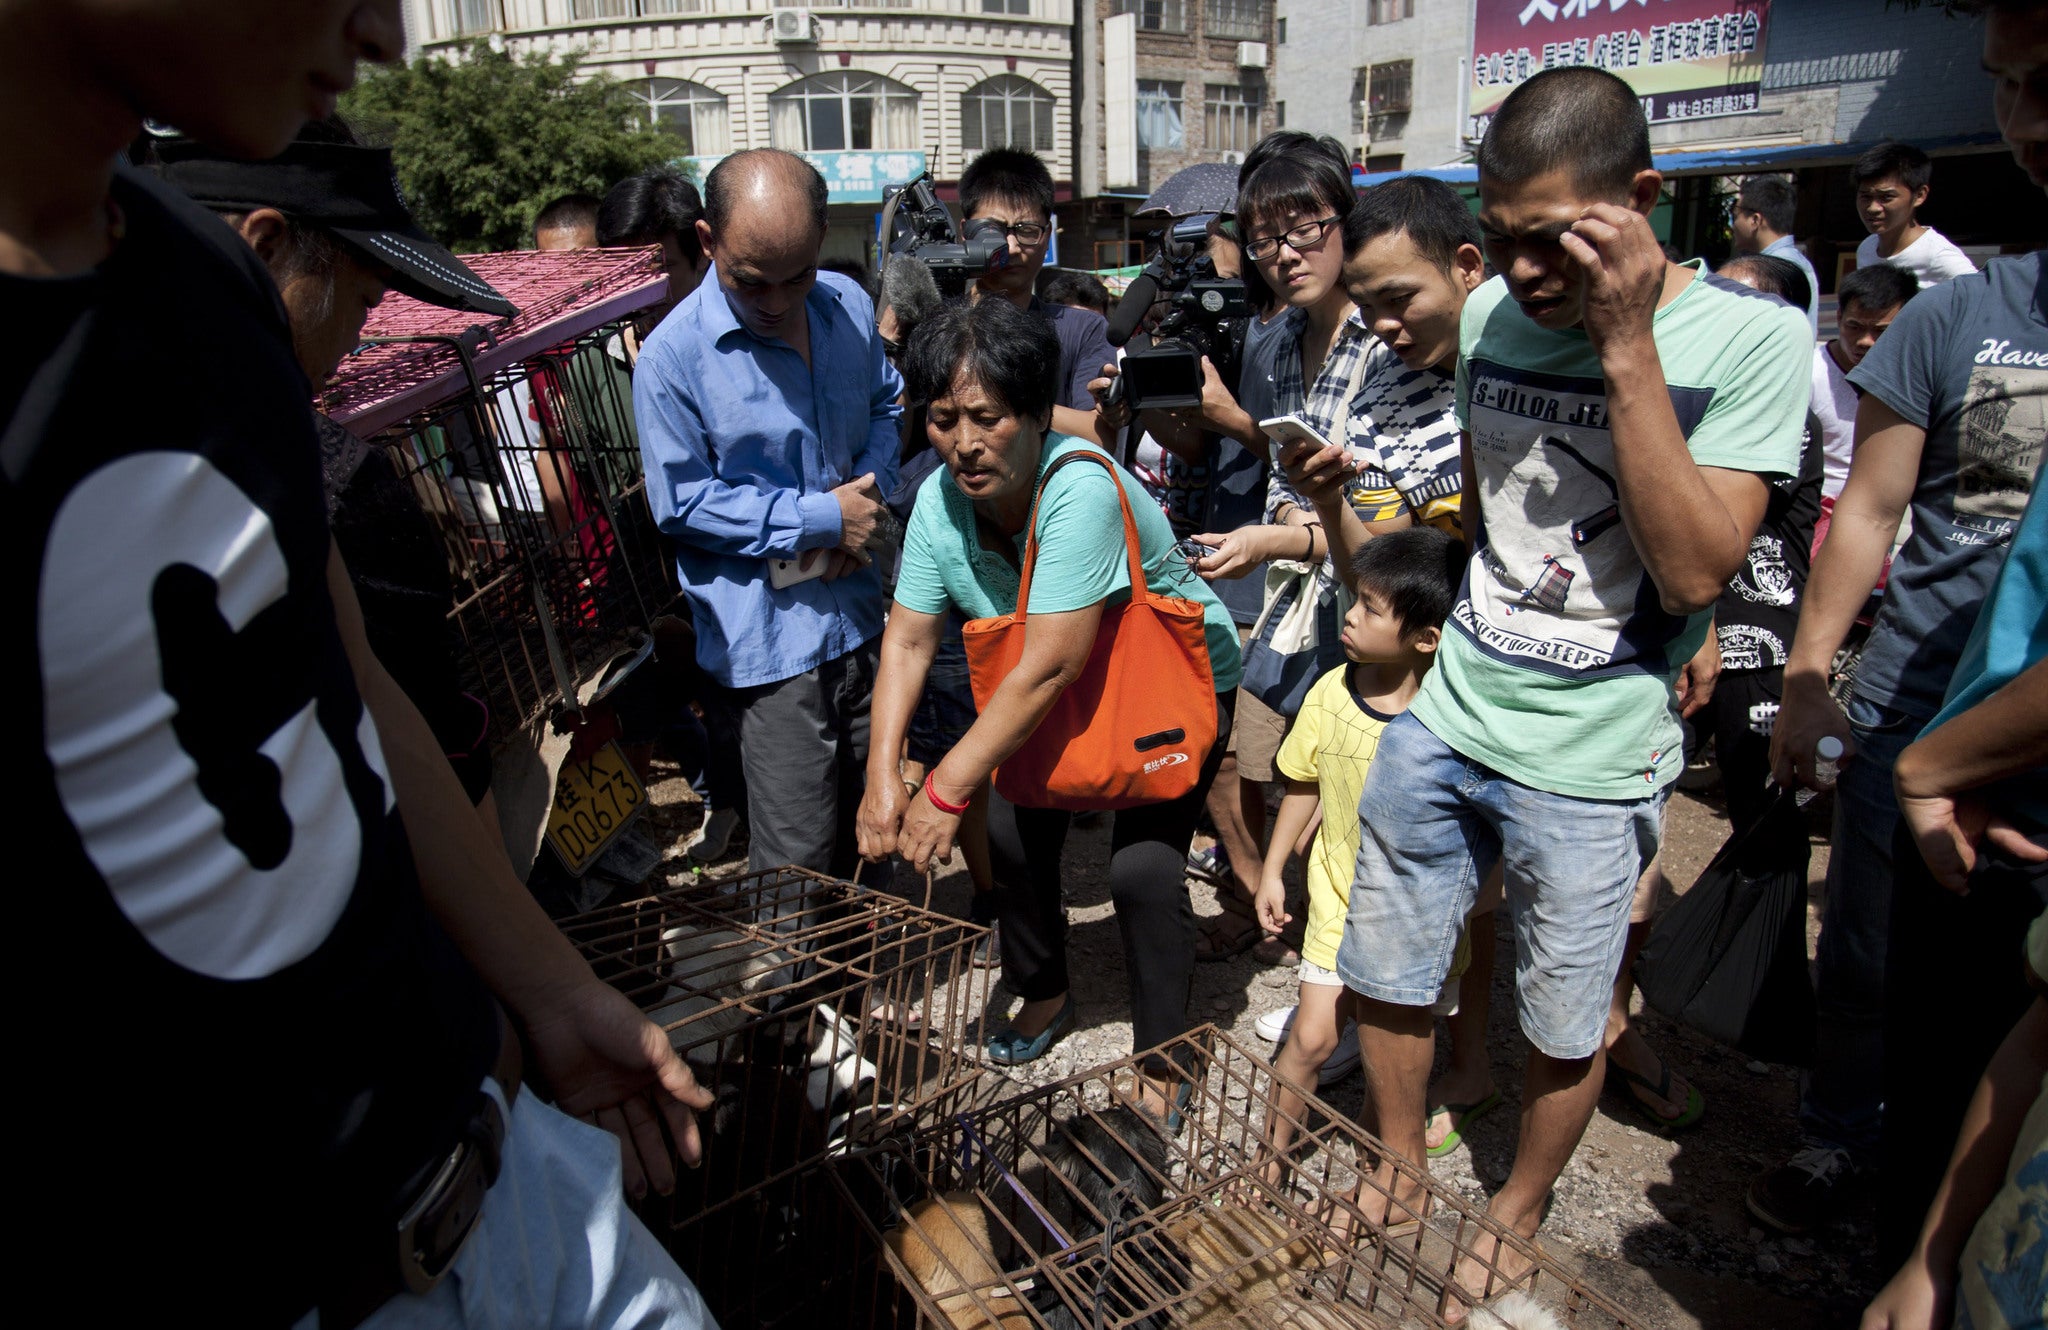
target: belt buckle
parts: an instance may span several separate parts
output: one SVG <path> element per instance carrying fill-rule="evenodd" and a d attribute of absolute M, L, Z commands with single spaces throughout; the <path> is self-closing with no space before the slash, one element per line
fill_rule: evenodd
<path fill-rule="evenodd" d="M 449 1153 L 395 1227 L 400 1281 L 408 1292 L 424 1295 L 432 1290 L 452 1266 L 479 1221 L 487 1192 L 498 1172 L 497 1146 L 503 1135 L 502 1118 L 495 1102 L 485 1098 L 468 1134 Z"/>

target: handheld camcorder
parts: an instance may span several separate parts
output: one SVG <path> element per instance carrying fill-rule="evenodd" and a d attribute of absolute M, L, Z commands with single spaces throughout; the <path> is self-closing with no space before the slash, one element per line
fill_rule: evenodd
<path fill-rule="evenodd" d="M 1158 250 L 1125 292 L 1108 323 L 1107 340 L 1126 349 L 1109 401 L 1125 401 L 1133 412 L 1200 405 L 1204 378 L 1201 361 L 1208 356 L 1227 384 L 1235 384 L 1244 323 L 1251 313 L 1242 280 L 1219 278 L 1207 251 L 1208 227 L 1215 214 L 1202 214 L 1180 220 L 1161 233 Z M 1152 306 L 1164 298 L 1168 310 L 1149 336 L 1134 334 Z"/>
<path fill-rule="evenodd" d="M 927 171 L 899 189 L 887 191 L 879 223 L 879 241 L 884 250 L 883 263 L 891 256 L 903 255 L 916 259 L 929 269 L 942 297 L 951 298 L 963 294 L 968 284 L 983 274 L 1009 266 L 1008 236 L 999 223 L 978 219 L 957 227 L 946 205 L 936 195 L 932 176 Z"/>

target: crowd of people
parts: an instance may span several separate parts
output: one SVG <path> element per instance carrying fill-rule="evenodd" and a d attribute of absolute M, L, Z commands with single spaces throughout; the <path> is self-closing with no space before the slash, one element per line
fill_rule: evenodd
<path fill-rule="evenodd" d="M 1869 1329 L 2041 1324 L 2048 1294 L 2048 505 L 2033 494 L 2048 426 L 2048 282 L 2040 253 L 1976 264 L 1917 216 L 1934 167 L 1911 145 L 1883 144 L 1853 171 L 1869 237 L 1837 291 L 1838 335 L 1820 341 L 1820 283 L 1793 235 L 1794 193 L 1781 176 L 1742 181 L 1721 270 L 1668 256 L 1649 223 L 1662 188 L 1637 94 L 1608 72 L 1570 67 L 1518 84 L 1478 145 L 1478 214 L 1448 184 L 1411 176 L 1359 192 L 1342 146 L 1298 131 L 1267 135 L 1199 236 L 1206 273 L 1242 282 L 1250 312 L 1201 363 L 1199 403 L 1132 412 L 1099 279 L 1046 268 L 1055 187 L 1032 152 L 989 149 L 960 178 L 963 220 L 1004 234 L 1008 259 L 945 300 L 918 259 L 827 260 L 826 183 L 802 157 L 768 148 L 731 154 L 697 187 L 665 170 L 552 202 L 534 218 L 534 248 L 652 247 L 669 287 L 603 355 L 629 384 L 649 506 L 674 555 L 688 696 L 668 700 L 707 814 L 685 850 L 710 863 L 743 835 L 753 869 L 796 865 L 877 885 L 963 857 L 1014 1008 L 985 1038 L 990 1063 L 1034 1062 L 1076 1026 L 1062 888 L 1070 827 L 1103 816 L 1135 1053 L 1186 1032 L 1193 967 L 1246 954 L 1296 972 L 1298 1002 L 1262 1027 L 1293 1086 L 1365 1071 L 1359 1122 L 1407 1161 L 1445 1155 L 1503 1099 L 1486 1052 L 1498 909 L 1510 911 L 1516 1021 L 1527 1052 L 1514 1163 L 1490 1213 L 1530 1239 L 1608 1083 L 1658 1130 L 1686 1129 L 1709 1105 L 1630 1021 L 1633 961 L 1671 889 L 1656 860 L 1668 797 L 1695 743 L 1712 742 L 1738 838 L 1799 786 L 1835 789 L 1817 973 L 1817 1049 L 1786 1156 L 1746 1196 L 1760 1223 L 1805 1234 L 1874 1194 L 1888 1282 L 1864 1317 Z M 309 408 L 387 289 L 488 317 L 510 306 L 409 218 L 384 151 L 332 115 L 357 63 L 398 54 L 395 0 L 320 3 L 0 2 L 0 92 L 19 131 L 0 158 L 0 286 L 10 310 L 0 454 L 24 635 L 10 655 L 36 722 L 10 731 L 40 852 L 32 935 L 88 937 L 122 981 L 63 982 L 30 1025 L 31 1064 L 60 1087 L 55 1149 L 31 1160 L 51 1269 L 70 1269 L 123 1191 L 176 1199 L 181 1219 L 119 1249 L 159 1302 L 266 1324 L 710 1325 L 692 1283 L 627 1207 L 699 1160 L 706 1093 L 657 1028 L 593 973 L 536 904 L 499 838 L 480 708 L 434 648 L 450 592 L 422 514 L 384 457 Z M 2001 132 L 2034 185 L 2048 188 L 2048 5 L 1990 0 L 1983 49 Z M 1479 1233 L 1454 1268 L 1440 1315 L 1453 1324 L 1524 1275 L 1519 1253 Z M 1149 1053 L 1130 1092 L 1165 1132 L 1181 1129 L 1192 1069 Z M 1159 720 L 1136 735 L 1088 707 L 1143 652 Z M 1387 1159 L 1366 1226 L 1398 1234 L 1428 1220 L 1427 1195 Z M 1299 1103 L 1284 1091 L 1265 1143 L 1283 1155 Z M 1221 914 L 1196 918 L 1188 877 L 1214 882 Z"/>

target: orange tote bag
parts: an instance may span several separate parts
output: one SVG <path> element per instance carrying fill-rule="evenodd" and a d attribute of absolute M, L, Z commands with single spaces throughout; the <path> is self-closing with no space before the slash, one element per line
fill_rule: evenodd
<path fill-rule="evenodd" d="M 997 688 L 1021 659 L 1027 632 L 1027 610 L 1037 550 L 1036 508 L 1053 473 L 1071 462 L 1090 460 L 1109 470 L 1121 504 L 1131 591 L 1128 602 L 1106 606 L 1087 664 L 1029 738 L 994 774 L 995 789 L 1017 806 L 1079 810 L 1116 809 L 1171 800 L 1192 792 L 1217 733 L 1217 714 L 1203 607 L 1195 601 L 1152 594 L 1146 582 L 1134 513 L 1113 463 L 1103 454 L 1083 450 L 1059 459 L 1047 472 L 1034 502 L 1014 613 L 965 623 L 963 637 L 977 709 L 986 711 Z"/>

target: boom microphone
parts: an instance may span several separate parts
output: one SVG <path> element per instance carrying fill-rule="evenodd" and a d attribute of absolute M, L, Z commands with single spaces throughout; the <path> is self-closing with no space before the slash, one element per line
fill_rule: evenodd
<path fill-rule="evenodd" d="M 1146 314 L 1160 296 L 1159 285 L 1148 272 L 1139 275 L 1130 283 L 1109 320 L 1106 336 L 1112 346 L 1122 347 L 1136 330 Z"/>

